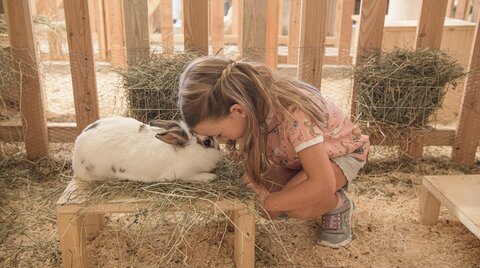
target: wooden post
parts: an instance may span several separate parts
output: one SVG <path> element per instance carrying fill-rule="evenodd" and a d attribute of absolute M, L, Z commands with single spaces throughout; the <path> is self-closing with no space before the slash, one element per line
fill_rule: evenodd
<path fill-rule="evenodd" d="M 448 1 L 446 0 L 423 0 L 420 15 L 416 36 L 415 49 L 429 48 L 435 50 L 440 49 L 446 12 Z M 401 143 L 400 148 L 401 156 L 407 158 L 418 159 L 422 157 L 423 149 L 423 140 L 419 136 L 411 140 Z"/>
<path fill-rule="evenodd" d="M 125 46 L 123 14 L 122 0 L 109 0 L 103 2 L 104 7 L 103 9 L 104 13 L 106 52 L 107 50 L 107 58 L 113 66 L 124 67 L 126 66 L 126 59 Z"/>
<path fill-rule="evenodd" d="M 234 234 L 234 261 L 236 267 L 255 267 L 255 222 L 254 215 L 246 209 L 240 210 L 234 210 L 233 215 L 233 221 L 236 226 Z"/>
<path fill-rule="evenodd" d="M 339 43 L 338 47 L 339 49 L 337 64 L 350 64 L 351 62 L 350 52 L 351 48 L 352 30 L 352 17 L 354 13 L 355 0 L 338 0 L 341 4 L 341 13 L 337 14 L 341 17 L 341 21 Z"/>
<path fill-rule="evenodd" d="M 457 0 L 457 4 L 454 18 L 458 19 L 465 20 L 467 15 L 469 11 L 469 0 Z"/>
<path fill-rule="evenodd" d="M 4 0 L 3 3 L 7 20 L 11 49 L 14 61 L 14 65 L 22 88 L 20 97 L 22 120 L 27 158 L 33 160 L 43 158 L 49 156 L 49 145 L 44 107 L 44 101 L 42 81 L 41 75 L 38 71 L 37 55 L 33 32 L 31 9 L 29 0 Z"/>
<path fill-rule="evenodd" d="M 86 235 L 84 225 L 85 225 L 84 216 L 77 216 L 74 214 L 57 213 L 57 225 L 60 238 L 60 246 L 62 255 L 63 267 L 72 267 L 85 268 L 89 266 L 86 241 Z"/>
<path fill-rule="evenodd" d="M 446 14 L 446 16 L 452 18 L 454 14 L 453 15 L 454 7 L 454 0 L 448 0 Z"/>
<path fill-rule="evenodd" d="M 103 1 L 105 0 L 95 0 L 94 2 L 95 10 L 94 8 L 95 12 L 91 15 L 95 18 L 94 21 L 96 26 L 96 30 L 98 47 L 99 51 L 98 52 L 98 58 L 101 60 L 106 60 L 106 46 L 104 20 L 105 20 L 104 16 L 103 7 L 104 9 Z"/>
<path fill-rule="evenodd" d="M 267 2 L 266 27 L 266 42 L 265 61 L 266 65 L 273 70 L 277 70 L 278 58 L 278 42 L 279 16 L 280 7 L 279 4 L 279 0 L 271 0 Z"/>
<path fill-rule="evenodd" d="M 136 64 L 143 58 L 148 57 L 150 52 L 148 22 L 148 5 L 147 0 L 123 0 L 124 12 L 124 20 L 127 60 L 127 64 L 131 66 Z"/>
<path fill-rule="evenodd" d="M 212 53 L 215 55 L 223 55 L 224 39 L 224 0 L 210 0 L 210 25 L 211 33 Z"/>
<path fill-rule="evenodd" d="M 173 21 L 172 0 L 160 0 L 161 24 L 161 28 L 162 48 L 164 53 L 172 53 L 173 55 L 174 49 L 174 36 Z"/>
<path fill-rule="evenodd" d="M 473 4 L 471 20 L 472 22 L 476 22 L 479 16 L 480 10 L 480 0 L 474 0 Z"/>
<path fill-rule="evenodd" d="M 148 8 L 148 22 L 149 34 L 152 34 L 156 32 L 154 31 L 160 27 L 161 27 L 160 20 L 161 13 L 160 10 L 160 0 L 148 0 L 148 4 L 147 2 Z"/>
<path fill-rule="evenodd" d="M 431 193 L 429 191 L 424 185 L 421 190 L 420 201 L 420 223 L 427 225 L 431 225 L 436 223 L 438 219 L 440 207 L 440 201 Z"/>
<path fill-rule="evenodd" d="M 93 53 L 88 1 L 84 0 L 80 1 L 76 0 L 64 0 L 65 17 L 69 50 L 70 63 L 73 88 L 77 128 L 78 134 L 89 124 L 99 119 L 98 95 L 97 93 L 95 67 Z"/>
<path fill-rule="evenodd" d="M 183 0 L 183 12 L 184 40 L 185 50 L 190 51 L 196 51 L 208 56 L 208 0 Z"/>
<path fill-rule="evenodd" d="M 475 153 L 479 144 L 480 130 L 480 16 L 477 20 L 474 41 L 470 55 L 469 71 L 470 69 L 472 71 L 467 78 L 463 95 L 460 114 L 455 135 L 455 140 L 452 152 L 452 159 L 455 163 L 465 165 L 472 166 L 475 161 Z"/>
<path fill-rule="evenodd" d="M 327 1 L 307 0 L 303 0 L 301 6 L 301 16 L 300 45 L 298 69 L 297 77 L 302 80 L 315 86 L 320 90 L 321 86 L 323 60 L 324 56 L 327 13 Z"/>
<path fill-rule="evenodd" d="M 297 64 L 298 62 L 299 47 L 300 25 L 301 0 L 290 0 L 290 9 L 289 28 L 288 33 L 289 37 L 288 42 L 288 50 L 287 63 L 292 64 Z"/>
<path fill-rule="evenodd" d="M 380 51 L 382 46 L 383 31 L 384 27 L 385 16 L 387 8 L 387 0 L 373 0 L 369 1 L 361 1 L 360 16 L 357 45 L 357 51 L 355 59 L 355 64 L 358 64 L 373 51 Z M 356 113 L 356 99 L 358 83 L 354 81 L 352 89 L 351 112 L 351 116 L 354 117 Z"/>
<path fill-rule="evenodd" d="M 242 58 L 247 58 L 254 61 L 261 62 L 265 62 L 266 33 L 267 1 L 261 0 L 243 0 L 243 20 L 241 37 L 242 35 Z"/>

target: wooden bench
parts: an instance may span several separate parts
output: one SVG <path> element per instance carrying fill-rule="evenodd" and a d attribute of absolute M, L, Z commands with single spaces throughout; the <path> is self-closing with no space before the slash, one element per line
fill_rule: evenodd
<path fill-rule="evenodd" d="M 95 206 L 86 206 L 78 194 L 82 191 L 82 187 L 85 183 L 73 179 L 68 185 L 56 204 L 57 220 L 62 258 L 64 267 L 88 267 L 88 259 L 86 242 L 86 238 L 96 236 L 100 231 L 104 224 L 104 214 L 137 212 L 148 207 L 148 203 L 144 200 L 139 199 L 125 198 L 94 205 Z M 254 215 L 245 204 L 222 200 L 210 202 L 206 205 L 218 212 L 219 210 L 229 213 L 231 221 L 235 227 L 234 236 L 234 261 L 237 267 L 254 267 L 255 227 L 255 220 Z"/>
<path fill-rule="evenodd" d="M 446 175 L 444 176 L 425 176 L 422 183 L 423 187 L 420 199 L 420 223 L 429 225 L 437 223 L 441 203 L 445 206 L 475 235 L 480 239 L 480 175 Z"/>

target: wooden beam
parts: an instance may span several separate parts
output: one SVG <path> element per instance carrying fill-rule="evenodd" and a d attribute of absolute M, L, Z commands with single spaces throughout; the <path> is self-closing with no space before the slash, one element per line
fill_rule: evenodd
<path fill-rule="evenodd" d="M 148 22 L 148 4 L 147 0 L 123 0 L 124 11 L 125 33 L 127 60 L 127 64 L 131 66 L 136 64 L 143 58 L 148 57 L 150 52 Z"/>
<path fill-rule="evenodd" d="M 350 55 L 351 49 L 352 29 L 353 23 L 352 17 L 354 13 L 355 0 L 338 0 L 341 4 L 341 12 L 337 15 L 341 16 L 340 24 L 341 22 L 340 31 L 339 43 L 338 47 L 339 49 L 338 56 L 338 60 L 337 64 L 351 64 L 351 59 Z"/>
<path fill-rule="evenodd" d="M 279 0 L 271 0 L 267 2 L 266 27 L 265 64 L 271 69 L 275 71 L 277 69 L 278 59 L 278 41 L 279 33 L 278 35 L 279 23 L 279 18 L 280 6 Z"/>
<path fill-rule="evenodd" d="M 106 51 L 107 53 L 107 58 L 113 66 L 118 67 L 125 67 L 126 65 L 125 41 L 124 32 L 123 11 L 122 0 L 110 0 L 106 1 L 103 1 L 104 9 L 103 7 L 104 14 Z"/>
<path fill-rule="evenodd" d="M 21 85 L 20 102 L 23 128 L 23 135 L 25 143 L 27 158 L 33 160 L 43 158 L 49 156 L 49 143 L 47 134 L 46 119 L 44 108 L 44 95 L 41 75 L 37 70 L 39 69 L 34 38 L 30 1 L 28 0 L 4 0 L 3 3 L 5 11 L 11 47 L 10 48 L 14 62 L 14 67 Z"/>
<path fill-rule="evenodd" d="M 99 119 L 99 109 L 95 68 L 93 53 L 88 1 L 68 0 L 64 0 L 65 18 L 69 51 L 75 109 L 76 120 L 79 133 L 89 124 Z"/>
<path fill-rule="evenodd" d="M 173 19 L 172 0 L 160 0 L 161 24 L 162 48 L 164 53 L 169 53 L 173 54 L 174 50 L 174 36 Z"/>
<path fill-rule="evenodd" d="M 360 11 L 360 19 L 358 27 L 357 53 L 355 59 L 355 64 L 360 64 L 366 56 L 367 57 L 373 51 L 380 51 L 382 46 L 383 31 L 384 27 L 385 16 L 387 9 L 387 0 L 372 0 L 370 1 L 362 1 Z M 356 113 L 357 82 L 354 80 L 352 89 L 351 108 L 351 116 L 354 117 Z"/>
<path fill-rule="evenodd" d="M 246 58 L 250 60 L 261 62 L 265 62 L 266 32 L 267 3 L 267 1 L 261 0 L 243 0 L 243 10 L 242 43 L 242 58 Z"/>
<path fill-rule="evenodd" d="M 212 52 L 214 55 L 218 55 L 222 56 L 224 51 L 223 52 L 224 42 L 224 0 L 210 0 L 210 24 L 211 34 Z"/>
<path fill-rule="evenodd" d="M 288 43 L 288 54 L 287 63 L 292 64 L 298 64 L 298 58 L 299 50 L 298 50 L 300 43 L 300 22 L 301 0 L 290 0 L 290 14 L 289 23 L 288 38 L 289 36 Z"/>
<path fill-rule="evenodd" d="M 183 12 L 184 40 L 185 50 L 194 51 L 200 52 L 205 55 L 208 55 L 208 0 L 183 0 Z"/>
<path fill-rule="evenodd" d="M 299 62 L 298 74 L 297 77 L 302 80 L 315 86 L 320 90 L 321 86 L 323 60 L 324 56 L 327 15 L 327 1 L 307 0 L 303 0 L 301 8 L 301 20 Z"/>
<path fill-rule="evenodd" d="M 469 70 L 471 71 L 467 79 L 461 104 L 461 109 L 455 137 L 455 143 L 452 150 L 452 160 L 456 163 L 471 166 L 475 163 L 475 156 L 480 137 L 480 17 L 477 21 L 474 39 L 470 56 Z"/>

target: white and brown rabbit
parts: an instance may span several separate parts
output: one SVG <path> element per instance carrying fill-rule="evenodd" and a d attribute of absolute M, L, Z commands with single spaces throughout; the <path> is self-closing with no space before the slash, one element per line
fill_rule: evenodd
<path fill-rule="evenodd" d="M 152 121 L 150 126 L 132 118 L 120 117 L 102 118 L 87 126 L 75 141 L 72 163 L 75 178 L 88 181 L 109 179 L 141 181 L 146 182 L 178 180 L 201 182 L 208 182 L 215 178 L 215 174 L 210 173 L 215 167 L 221 156 L 218 143 L 210 137 L 200 137 L 192 133 L 183 122 L 158 120 Z"/>

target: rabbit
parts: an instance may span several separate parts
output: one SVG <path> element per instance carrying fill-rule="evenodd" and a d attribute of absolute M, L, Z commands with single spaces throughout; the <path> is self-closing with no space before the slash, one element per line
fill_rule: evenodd
<path fill-rule="evenodd" d="M 216 166 L 221 157 L 221 153 L 218 142 L 214 138 L 197 136 L 190 131 L 184 122 L 159 120 L 153 121 L 148 125 L 134 119 L 125 117 L 111 117 L 101 119 L 87 126 L 75 140 L 72 162 L 74 177 L 81 180 L 92 181 L 112 179 L 117 180 L 128 180 L 146 182 L 156 182 L 178 180 L 193 182 L 209 182 L 217 176 L 211 172 Z"/>

